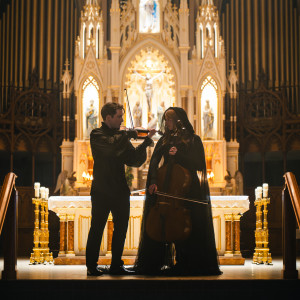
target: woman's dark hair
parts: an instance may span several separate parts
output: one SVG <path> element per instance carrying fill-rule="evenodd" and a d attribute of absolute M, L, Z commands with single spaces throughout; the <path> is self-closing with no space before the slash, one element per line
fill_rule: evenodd
<path fill-rule="evenodd" d="M 168 109 L 164 114 L 163 119 L 163 123 L 166 123 L 165 122 L 166 117 L 173 119 L 175 126 L 175 130 L 171 131 L 168 128 L 165 124 L 164 125 L 164 131 L 165 133 L 163 137 L 163 144 L 168 144 L 171 139 L 172 135 L 176 134 L 178 137 L 180 142 L 187 144 L 190 142 L 192 135 L 184 126 L 183 122 L 182 121 L 176 113 L 176 111 L 172 109 Z"/>
<path fill-rule="evenodd" d="M 104 121 L 105 121 L 107 116 L 109 115 L 113 117 L 116 114 L 117 110 L 123 110 L 124 112 L 124 108 L 123 105 L 117 103 L 109 102 L 102 107 L 101 111 L 101 115 Z"/>

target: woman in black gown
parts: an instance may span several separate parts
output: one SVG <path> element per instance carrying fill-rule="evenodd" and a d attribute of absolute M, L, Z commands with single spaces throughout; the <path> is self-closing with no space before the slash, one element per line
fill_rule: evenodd
<path fill-rule="evenodd" d="M 153 275 L 217 275 L 221 274 L 219 267 L 214 234 L 210 197 L 206 174 L 206 167 L 204 149 L 200 137 L 195 134 L 192 126 L 188 119 L 186 112 L 182 108 L 176 107 L 171 107 L 164 112 L 162 127 L 165 131 L 162 137 L 158 141 L 152 156 L 149 169 L 146 186 L 146 198 L 144 206 L 143 216 L 138 254 L 136 259 L 134 268 L 138 274 Z M 190 171 L 192 179 L 191 188 L 185 198 L 196 199 L 206 201 L 208 205 L 197 203 L 184 201 L 184 207 L 190 210 L 192 225 L 192 232 L 186 240 L 166 245 L 165 243 L 152 240 L 147 233 L 145 227 L 147 217 L 151 208 L 155 204 L 157 185 L 156 177 L 158 168 L 162 158 L 164 159 L 163 165 L 167 163 L 171 156 L 176 162 Z M 201 172 L 198 178 L 197 172 Z"/>

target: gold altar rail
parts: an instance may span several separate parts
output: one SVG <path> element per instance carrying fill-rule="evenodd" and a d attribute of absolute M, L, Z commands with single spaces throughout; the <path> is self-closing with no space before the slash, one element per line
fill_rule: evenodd
<path fill-rule="evenodd" d="M 285 182 L 285 187 L 282 192 L 282 223 L 283 231 L 282 229 L 283 239 L 283 275 L 284 279 L 298 279 L 298 272 L 296 268 L 296 219 L 300 228 L 300 197 L 299 188 L 295 177 L 293 173 L 288 172 L 284 174 Z"/>
<path fill-rule="evenodd" d="M 4 268 L 2 272 L 2 279 L 9 280 L 16 279 L 17 271 L 16 273 L 17 257 L 17 207 L 18 193 L 15 187 L 15 180 L 17 177 L 14 173 L 10 172 L 5 177 L 0 196 L 0 234 L 2 234 L 2 228 L 3 230 L 3 240 L 5 240 L 3 246 Z"/>

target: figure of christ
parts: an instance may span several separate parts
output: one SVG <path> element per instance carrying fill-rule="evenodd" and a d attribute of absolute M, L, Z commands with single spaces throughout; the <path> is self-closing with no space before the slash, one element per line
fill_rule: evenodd
<path fill-rule="evenodd" d="M 148 112 L 152 111 L 151 110 L 152 99 L 153 93 L 153 84 L 154 80 L 160 76 L 164 73 L 165 73 L 165 69 L 158 74 L 152 77 L 151 76 L 148 72 L 145 76 L 144 76 L 135 71 L 133 72 L 141 78 L 145 80 L 146 83 L 145 88 L 145 92 L 147 100 L 148 106 Z"/>

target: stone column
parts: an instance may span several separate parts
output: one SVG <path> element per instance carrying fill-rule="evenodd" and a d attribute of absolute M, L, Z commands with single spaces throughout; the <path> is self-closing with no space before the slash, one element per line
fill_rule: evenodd
<path fill-rule="evenodd" d="M 67 243 L 68 247 L 67 256 L 75 256 L 74 247 L 74 224 L 75 214 L 69 214 L 71 215 L 67 215 L 67 219 L 68 233 L 68 241 Z"/>
<path fill-rule="evenodd" d="M 225 256 L 233 256 L 232 241 L 232 214 L 225 214 L 225 223 L 226 237 L 226 241 Z"/>
<path fill-rule="evenodd" d="M 241 215 L 239 214 L 235 214 L 233 215 L 234 237 L 234 255 L 241 255 L 240 248 L 240 221 Z"/>
<path fill-rule="evenodd" d="M 238 169 L 238 163 L 239 147 L 239 143 L 235 141 L 231 141 L 226 143 L 227 155 L 227 171 L 228 169 L 233 177 Z"/>
<path fill-rule="evenodd" d="M 60 219 L 60 250 L 58 255 L 61 256 L 65 256 L 66 244 L 67 231 L 66 224 L 66 214 L 61 214 L 59 215 L 58 215 Z"/>
<path fill-rule="evenodd" d="M 69 176 L 73 171 L 73 165 L 74 147 L 74 142 L 67 141 L 63 141 L 61 147 L 60 145 L 61 151 L 62 160 L 61 163 L 61 170 L 64 171 L 64 170 L 68 171 Z"/>

